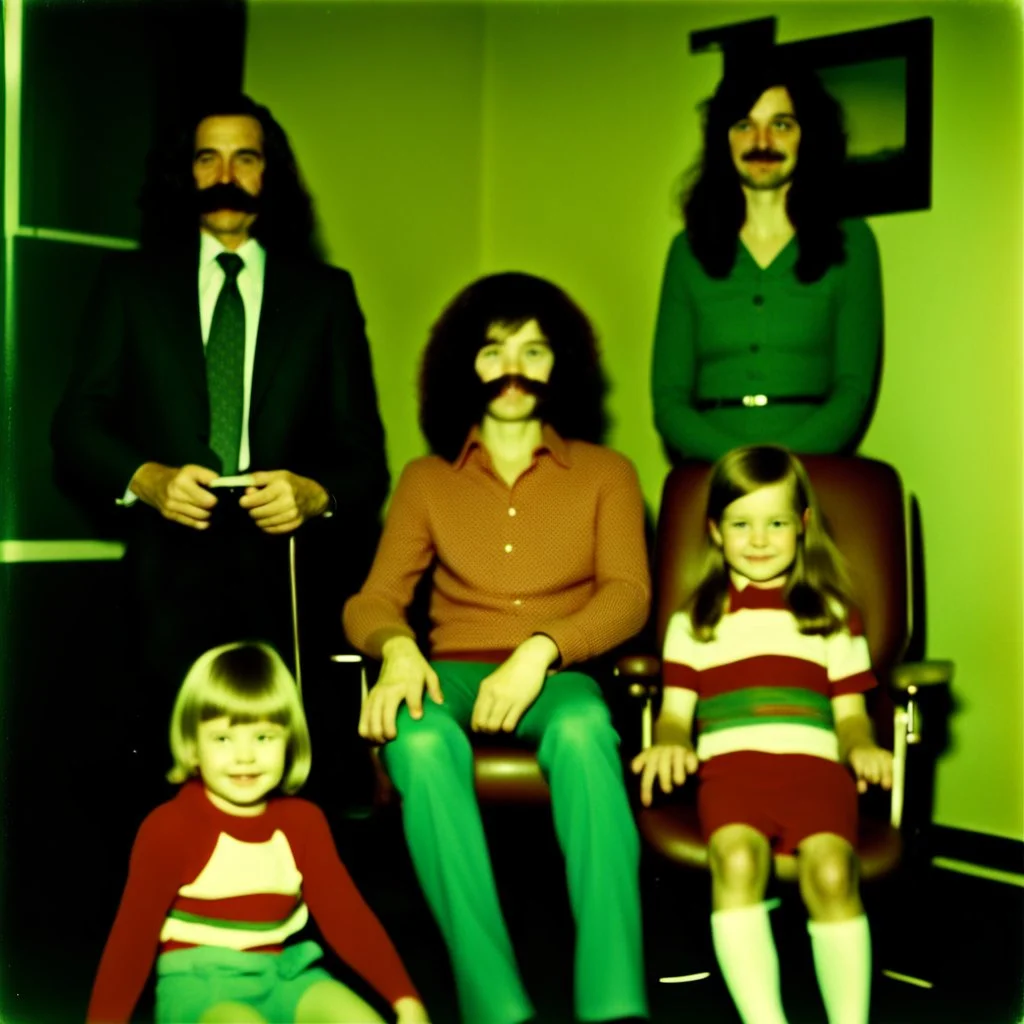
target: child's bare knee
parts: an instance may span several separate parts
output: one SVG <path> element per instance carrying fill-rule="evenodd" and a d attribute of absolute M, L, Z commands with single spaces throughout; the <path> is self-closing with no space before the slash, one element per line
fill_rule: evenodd
<path fill-rule="evenodd" d="M 820 903 L 833 903 L 847 901 L 857 894 L 858 876 L 856 855 L 850 846 L 841 840 L 819 844 L 801 853 L 801 885 L 805 898 Z"/>
<path fill-rule="evenodd" d="M 768 869 L 768 848 L 765 839 L 751 829 L 736 830 L 726 827 L 712 835 L 709 845 L 709 852 L 712 874 L 721 884 L 733 889 L 754 889 L 764 884 Z"/>

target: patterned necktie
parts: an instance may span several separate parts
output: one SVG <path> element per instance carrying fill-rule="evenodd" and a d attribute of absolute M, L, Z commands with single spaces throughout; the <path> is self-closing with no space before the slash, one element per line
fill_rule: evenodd
<path fill-rule="evenodd" d="M 206 349 L 206 365 L 210 412 L 210 446 L 220 458 L 222 476 L 237 473 L 241 439 L 244 385 L 245 310 L 236 279 L 245 262 L 237 254 L 226 252 L 216 257 L 226 276 L 214 309 Z"/>

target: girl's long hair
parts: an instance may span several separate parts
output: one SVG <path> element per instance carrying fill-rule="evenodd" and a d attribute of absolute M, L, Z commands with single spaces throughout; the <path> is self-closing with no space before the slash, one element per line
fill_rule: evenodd
<path fill-rule="evenodd" d="M 720 528 L 724 512 L 733 502 L 763 487 L 783 483 L 789 484 L 794 502 L 794 512 L 802 518 L 807 511 L 806 522 L 797 540 L 796 556 L 783 588 L 783 600 L 797 619 L 800 632 L 806 634 L 829 635 L 844 627 L 854 606 L 853 590 L 845 560 L 825 529 L 817 499 L 806 472 L 798 458 L 782 447 L 763 445 L 737 448 L 724 455 L 712 469 L 706 519 Z M 710 641 L 724 612 L 729 589 L 729 570 L 721 547 L 714 543 L 709 528 L 706 535 L 706 559 L 704 572 L 691 600 L 689 610 L 694 636 L 702 642 Z"/>
<path fill-rule="evenodd" d="M 287 794 L 295 793 L 307 779 L 312 764 L 309 731 L 297 684 L 278 653 L 270 645 L 253 642 L 239 642 L 219 646 L 201 654 L 189 670 L 177 696 L 170 726 L 170 743 L 174 764 L 167 777 L 172 783 L 183 783 L 198 773 L 195 751 L 200 723 L 227 716 L 232 725 L 268 721 L 281 725 L 288 730 L 286 770 L 279 788 Z"/>

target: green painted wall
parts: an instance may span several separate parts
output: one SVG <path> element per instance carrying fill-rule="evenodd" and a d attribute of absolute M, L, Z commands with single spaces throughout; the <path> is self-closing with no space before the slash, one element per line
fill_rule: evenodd
<path fill-rule="evenodd" d="M 938 778 L 936 820 L 941 824 L 1010 837 L 1024 837 L 1024 653 L 1022 649 L 1022 192 L 1021 21 L 1019 3 L 641 3 L 341 3 L 330 0 L 250 0 L 246 86 L 276 112 L 289 130 L 320 209 L 332 259 L 353 271 L 368 318 L 394 471 L 423 450 L 415 423 L 414 369 L 429 325 L 455 290 L 481 273 L 516 267 L 553 277 L 576 297 L 597 322 L 613 387 L 614 445 L 636 461 L 648 500 L 655 509 L 666 467 L 652 423 L 647 377 L 660 274 L 669 239 L 679 226 L 674 204 L 675 182 L 699 150 L 696 107 L 721 76 L 718 55 L 689 56 L 687 35 L 695 29 L 776 14 L 780 43 L 931 15 L 935 24 L 934 192 L 931 211 L 873 218 L 884 262 L 887 335 L 883 387 L 863 452 L 894 463 L 921 502 L 927 565 L 928 654 L 956 660 L 958 709 Z"/>
<path fill-rule="evenodd" d="M 393 473 L 424 449 L 416 422 L 415 384 L 419 354 L 428 327 L 449 297 L 479 273 L 483 119 L 479 85 L 484 71 L 484 10 L 474 5 L 300 2 L 258 2 L 249 8 L 246 88 L 255 98 L 267 103 L 288 132 L 318 207 L 330 259 L 352 272 L 372 342 L 375 370 Z"/>

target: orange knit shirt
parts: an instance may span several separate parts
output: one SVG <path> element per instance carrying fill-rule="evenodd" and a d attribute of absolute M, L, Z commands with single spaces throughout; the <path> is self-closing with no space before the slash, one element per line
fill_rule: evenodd
<path fill-rule="evenodd" d="M 345 632 L 356 649 L 379 659 L 383 642 L 396 635 L 414 636 L 404 616 L 417 580 L 436 558 L 430 605 L 430 649 L 435 660 L 481 652 L 481 660 L 495 660 L 537 632 L 550 636 L 558 646 L 562 667 L 602 654 L 639 632 L 650 606 L 650 581 L 644 535 L 644 509 L 636 471 L 626 458 L 601 446 L 562 438 L 548 426 L 529 466 L 510 488 L 495 472 L 475 427 L 454 464 L 434 455 L 414 460 L 405 468 L 393 496 L 375 561 L 364 587 L 346 603 L 343 614 Z"/>

